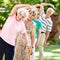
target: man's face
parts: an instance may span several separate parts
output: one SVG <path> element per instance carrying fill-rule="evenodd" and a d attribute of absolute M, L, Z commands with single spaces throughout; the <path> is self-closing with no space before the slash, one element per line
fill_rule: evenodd
<path fill-rule="evenodd" d="M 25 13 L 23 12 L 19 12 L 21 13 L 17 14 L 17 21 L 23 20 L 25 17 Z"/>
<path fill-rule="evenodd" d="M 52 10 L 47 10 L 46 12 L 46 16 L 49 17 L 52 15 Z"/>

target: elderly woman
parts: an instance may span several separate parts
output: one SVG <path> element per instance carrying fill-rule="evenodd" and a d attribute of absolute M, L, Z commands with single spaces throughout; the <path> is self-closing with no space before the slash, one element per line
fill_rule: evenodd
<path fill-rule="evenodd" d="M 29 8 L 29 16 L 27 20 L 26 22 L 25 20 L 25 24 L 28 36 L 29 40 L 31 43 L 32 48 L 33 48 L 35 39 L 35 25 L 32 20 L 33 14 L 33 13 Z M 32 52 L 30 55 L 32 55 L 33 51 Z"/>
<path fill-rule="evenodd" d="M 30 56 L 30 60 L 34 60 L 34 56 L 35 48 L 36 40 L 38 40 L 40 36 L 40 31 L 41 33 L 40 29 L 41 31 L 41 22 L 38 22 L 40 21 L 36 18 L 39 17 L 37 15 L 38 13 L 35 7 L 31 6 L 29 12 L 30 13 L 27 21 L 25 21 L 25 24 L 27 31 L 29 39 L 31 42 L 32 50 L 32 54 Z"/>
<path fill-rule="evenodd" d="M 14 59 L 12 60 L 29 60 L 29 53 L 27 44 L 25 36 L 25 34 L 21 34 L 23 33 L 22 32 L 18 33 L 16 38 L 15 45 L 15 50 Z M 25 10 L 27 9 L 22 8 L 18 9 L 18 11 L 22 11 L 26 13 L 28 16 L 27 12 L 29 11 Z M 23 29 L 22 28 L 22 30 L 23 30 Z M 30 42 L 29 43 L 30 45 Z"/>
<path fill-rule="evenodd" d="M 19 5 L 15 5 L 12 10 L 7 20 L 2 29 L 0 36 L 0 60 L 2 60 L 3 54 L 5 54 L 5 60 L 13 60 L 14 51 L 15 43 L 16 38 L 17 34 L 21 32 L 22 36 L 23 34 L 25 38 L 24 38 L 28 47 L 30 47 L 30 44 L 28 43 L 30 43 L 27 38 L 27 35 L 24 23 L 23 21 L 26 16 L 26 11 L 25 13 L 22 9 L 21 11 L 19 10 L 17 11 L 17 9 L 22 7 L 26 7 L 28 5 L 24 4 L 17 4 Z M 17 14 L 16 16 L 16 11 L 17 13 Z"/>
<path fill-rule="evenodd" d="M 34 55 L 35 51 L 35 46 L 37 43 L 38 41 L 39 43 L 41 31 L 42 25 L 40 21 L 38 19 L 38 9 L 36 7 L 32 6 L 31 9 L 32 13 L 33 11 L 33 16 L 32 21 L 34 22 L 35 26 L 35 39 L 33 49 L 33 54 L 31 55 L 31 59 L 29 60 L 34 60 L 34 57 L 35 53 Z"/>

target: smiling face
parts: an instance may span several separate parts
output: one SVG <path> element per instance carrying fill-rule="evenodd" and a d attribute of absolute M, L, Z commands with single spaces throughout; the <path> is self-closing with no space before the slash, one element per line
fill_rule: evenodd
<path fill-rule="evenodd" d="M 46 13 L 46 16 L 49 17 L 52 15 L 52 10 L 48 10 Z"/>
<path fill-rule="evenodd" d="M 25 17 L 25 13 L 21 11 L 22 12 L 18 13 L 16 19 L 17 17 L 17 21 L 23 20 Z"/>
<path fill-rule="evenodd" d="M 46 12 L 46 17 L 49 18 L 54 12 L 55 11 L 51 8 L 48 8 Z"/>

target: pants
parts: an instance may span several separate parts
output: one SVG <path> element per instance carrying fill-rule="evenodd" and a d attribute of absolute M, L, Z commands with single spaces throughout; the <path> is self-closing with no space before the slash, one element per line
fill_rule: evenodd
<path fill-rule="evenodd" d="M 45 33 L 41 33 L 40 39 L 38 43 L 39 47 L 38 46 L 39 50 L 39 60 L 43 60 L 43 57 L 44 49 L 43 45 L 45 40 Z"/>
<path fill-rule="evenodd" d="M 5 55 L 5 60 L 13 60 L 14 50 L 14 46 L 10 45 L 7 43 L 0 37 L 0 60 L 2 60 L 3 56 L 4 53 Z"/>

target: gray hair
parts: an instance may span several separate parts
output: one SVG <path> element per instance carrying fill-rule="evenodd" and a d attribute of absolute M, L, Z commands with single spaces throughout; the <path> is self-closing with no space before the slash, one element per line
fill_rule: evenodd
<path fill-rule="evenodd" d="M 26 17 L 24 18 L 27 19 L 29 15 L 29 14 L 28 10 L 24 8 L 20 8 L 17 10 L 17 14 L 21 13 L 19 12 L 24 12 Z"/>
<path fill-rule="evenodd" d="M 48 8 L 47 11 L 49 10 L 53 11 L 50 13 L 53 14 L 55 12 L 53 8 Z"/>

